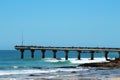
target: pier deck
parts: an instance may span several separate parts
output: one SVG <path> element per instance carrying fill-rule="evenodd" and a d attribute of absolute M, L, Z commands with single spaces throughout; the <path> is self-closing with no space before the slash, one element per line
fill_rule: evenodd
<path fill-rule="evenodd" d="M 21 57 L 23 60 L 24 56 L 24 50 L 30 50 L 31 52 L 31 57 L 34 58 L 34 51 L 37 50 L 41 50 L 42 54 L 42 58 L 45 58 L 45 51 L 48 50 L 52 50 L 53 52 L 53 58 L 56 58 L 56 55 L 57 51 L 65 51 L 65 55 L 66 53 L 65 58 L 67 61 L 68 59 L 68 52 L 71 51 L 77 51 L 78 53 L 78 59 L 79 61 L 81 57 L 80 53 L 85 52 L 89 52 L 91 55 L 91 60 L 95 59 L 94 58 L 94 53 L 99 52 L 104 52 L 106 60 L 108 59 L 108 53 L 111 52 L 118 52 L 119 56 L 120 59 L 120 48 L 107 48 L 93 47 L 52 47 L 48 46 L 50 47 L 38 46 L 15 46 L 15 50 L 16 49 L 21 51 Z"/>

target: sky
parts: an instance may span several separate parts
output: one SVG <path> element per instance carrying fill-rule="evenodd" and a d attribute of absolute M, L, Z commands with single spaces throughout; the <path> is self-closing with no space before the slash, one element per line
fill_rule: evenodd
<path fill-rule="evenodd" d="M 29 46 L 33 45 L 34 46 L 64 46 L 89 47 L 119 47 L 120 49 L 120 0 L 0 0 L 0 37 L 1 35 L 0 42 L 0 50 L 14 50 L 14 46 L 17 45 L 22 45 L 22 40 L 24 41 L 24 45 Z M 23 40 L 22 37 L 22 33 L 23 35 Z"/>

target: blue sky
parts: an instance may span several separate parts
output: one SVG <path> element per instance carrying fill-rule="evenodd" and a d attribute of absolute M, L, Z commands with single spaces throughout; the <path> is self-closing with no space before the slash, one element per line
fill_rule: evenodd
<path fill-rule="evenodd" d="M 1 35 L 0 44 L 0 49 L 14 49 L 15 44 L 16 45 L 21 45 L 22 37 L 22 32 L 24 36 L 24 45 L 36 45 L 41 46 L 39 45 L 46 46 L 80 46 L 87 47 L 85 46 L 94 47 L 120 47 L 120 0 L 0 0 L 0 37 Z"/>

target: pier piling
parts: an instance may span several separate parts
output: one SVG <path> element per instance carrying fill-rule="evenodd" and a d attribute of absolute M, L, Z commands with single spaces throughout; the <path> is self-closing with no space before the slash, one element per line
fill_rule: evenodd
<path fill-rule="evenodd" d="M 108 51 L 103 52 L 105 53 L 105 59 L 108 60 Z"/>
<path fill-rule="evenodd" d="M 21 55 L 21 59 L 25 58 L 24 57 L 24 49 L 20 49 Z"/>
<path fill-rule="evenodd" d="M 120 52 L 118 52 L 119 56 L 120 59 Z"/>
<path fill-rule="evenodd" d="M 31 57 L 34 58 L 34 51 L 36 50 L 31 49 Z"/>
<path fill-rule="evenodd" d="M 41 50 L 42 54 L 42 58 L 45 58 L 45 54 L 46 50 Z"/>
<path fill-rule="evenodd" d="M 57 50 L 53 50 L 53 58 L 57 58 L 56 57 Z"/>
<path fill-rule="evenodd" d="M 78 53 L 78 60 L 82 59 L 81 58 L 81 51 L 77 51 Z"/>
<path fill-rule="evenodd" d="M 94 51 L 90 51 L 91 55 L 91 60 L 94 60 Z"/>
<path fill-rule="evenodd" d="M 70 51 L 66 50 L 65 51 L 65 60 L 68 60 L 68 52 Z"/>

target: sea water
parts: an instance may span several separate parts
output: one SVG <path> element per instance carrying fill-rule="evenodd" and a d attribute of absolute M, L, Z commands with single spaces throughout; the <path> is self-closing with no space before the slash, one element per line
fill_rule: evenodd
<path fill-rule="evenodd" d="M 94 69 L 92 68 L 90 68 L 78 67 L 79 64 L 89 63 L 100 62 L 106 62 L 105 58 L 104 57 L 104 53 L 95 53 L 95 57 L 94 60 L 90 60 L 90 53 L 81 53 L 81 60 L 77 60 L 77 52 L 75 51 L 71 51 L 69 52 L 69 56 L 68 60 L 65 60 L 65 52 L 63 51 L 58 51 L 57 53 L 57 57 L 55 60 L 53 57 L 53 52 L 51 51 L 46 51 L 44 60 L 41 58 L 42 54 L 40 50 L 36 50 L 34 55 L 36 56 L 33 58 L 31 58 L 31 52 L 29 51 L 25 51 L 24 54 L 24 59 L 20 59 L 21 55 L 20 51 L 14 50 L 0 50 L 0 78 L 10 78 L 29 77 L 31 75 L 35 74 L 39 76 L 52 75 L 52 76 L 59 75 L 64 75 L 70 73 L 74 71 L 74 72 L 78 72 L 79 74 L 84 75 L 81 77 L 91 76 L 87 73 L 90 72 Z M 108 57 L 111 59 L 115 59 L 113 58 L 118 57 L 118 53 L 112 52 L 113 53 L 109 53 Z M 96 71 L 98 72 L 97 76 L 99 76 L 100 71 Z M 101 74 L 103 73 L 102 71 Z"/>

